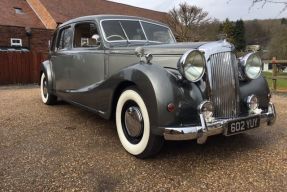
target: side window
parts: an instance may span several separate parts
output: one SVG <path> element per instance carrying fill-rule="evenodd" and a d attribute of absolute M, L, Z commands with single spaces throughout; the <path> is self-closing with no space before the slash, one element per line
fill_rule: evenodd
<path fill-rule="evenodd" d="M 57 45 L 57 49 L 60 50 L 66 49 L 70 48 L 72 36 L 72 31 L 71 27 L 66 28 L 62 29 L 59 33 Z"/>
<path fill-rule="evenodd" d="M 96 25 L 93 23 L 80 23 L 82 24 L 77 24 L 75 27 L 74 43 L 74 47 L 76 48 L 83 47 L 97 47 L 100 45 L 99 34 Z"/>
<path fill-rule="evenodd" d="M 57 35 L 57 31 L 56 30 L 53 34 L 50 46 L 50 50 L 53 51 L 55 51 L 56 39 Z"/>

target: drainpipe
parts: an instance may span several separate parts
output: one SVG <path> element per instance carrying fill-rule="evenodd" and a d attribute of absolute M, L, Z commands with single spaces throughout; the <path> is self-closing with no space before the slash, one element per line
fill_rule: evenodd
<path fill-rule="evenodd" d="M 31 41 L 32 31 L 30 27 L 25 27 L 26 34 L 28 38 L 28 48 L 31 52 Z"/>

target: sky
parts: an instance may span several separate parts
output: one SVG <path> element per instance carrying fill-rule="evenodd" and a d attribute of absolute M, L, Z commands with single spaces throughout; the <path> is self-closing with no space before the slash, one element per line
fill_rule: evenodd
<path fill-rule="evenodd" d="M 174 7 L 178 6 L 179 3 L 185 1 L 192 5 L 195 5 L 202 8 L 209 13 L 210 17 L 219 19 L 220 20 L 225 20 L 227 17 L 231 20 L 236 20 L 241 19 L 245 20 L 260 19 L 266 19 L 283 18 L 283 17 L 287 18 L 287 10 L 282 13 L 280 13 L 283 7 L 282 5 L 276 4 L 267 4 L 262 9 L 262 4 L 259 4 L 251 8 L 252 0 L 109 0 L 112 1 L 122 3 L 144 8 L 151 9 L 159 11 L 167 12 Z M 287 0 L 280 0 L 286 2 Z"/>

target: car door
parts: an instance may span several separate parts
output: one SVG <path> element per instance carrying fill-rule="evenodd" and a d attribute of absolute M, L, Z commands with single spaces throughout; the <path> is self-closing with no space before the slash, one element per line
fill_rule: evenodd
<path fill-rule="evenodd" d="M 83 22 L 77 23 L 74 26 L 74 32 L 73 47 L 71 53 L 73 56 L 73 62 L 71 63 L 70 74 L 70 87 L 71 97 L 73 101 L 84 105 L 90 106 L 91 104 L 90 100 L 86 97 L 86 93 L 90 90 L 97 87 L 105 78 L 105 53 L 103 49 L 99 38 L 100 36 L 96 23 L 93 21 L 87 21 Z M 94 107 L 94 100 L 92 104 Z"/>
<path fill-rule="evenodd" d="M 62 97 L 66 97 L 68 94 L 68 90 L 71 89 L 71 85 L 69 75 L 70 77 L 71 70 L 70 65 L 72 62 L 72 56 L 70 52 L 71 50 L 72 39 L 73 35 L 73 31 L 71 26 L 66 26 L 64 27 L 59 29 L 58 36 L 57 34 L 57 39 L 53 54 L 51 56 L 51 61 L 54 80 L 54 88 L 58 96 Z"/>

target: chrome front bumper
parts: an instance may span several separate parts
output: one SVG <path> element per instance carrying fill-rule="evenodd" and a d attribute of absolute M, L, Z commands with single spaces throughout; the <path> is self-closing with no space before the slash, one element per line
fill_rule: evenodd
<path fill-rule="evenodd" d="M 229 119 L 218 119 L 216 120 L 212 123 L 206 123 L 203 117 L 203 115 L 200 115 L 201 122 L 201 126 L 183 127 L 170 127 L 164 128 L 164 138 L 167 140 L 191 140 L 196 139 L 199 144 L 204 144 L 209 136 L 222 134 L 226 135 L 227 131 L 227 126 L 230 121 L 239 120 L 255 116 L 260 116 L 260 127 L 263 123 L 267 123 L 267 125 L 273 125 L 276 120 L 276 112 L 274 104 L 270 103 L 269 102 L 268 112 L 254 115 L 251 115 L 244 117 Z"/>

